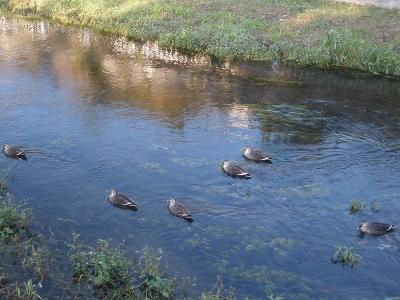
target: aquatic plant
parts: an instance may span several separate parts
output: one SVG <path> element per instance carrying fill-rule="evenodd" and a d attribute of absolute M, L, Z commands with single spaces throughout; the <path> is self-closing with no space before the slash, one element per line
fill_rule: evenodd
<path fill-rule="evenodd" d="M 52 255 L 49 249 L 43 240 L 41 236 L 39 236 L 28 241 L 23 245 L 27 245 L 24 248 L 20 246 L 19 255 L 22 266 L 25 271 L 29 271 L 34 273 L 36 279 L 40 282 L 42 282 L 44 278 L 48 273 L 49 269 L 49 266 L 53 259 Z"/>
<path fill-rule="evenodd" d="M 153 252 L 146 246 L 143 250 L 139 252 L 139 256 L 138 261 L 136 268 L 138 272 L 138 278 L 142 281 L 140 285 L 147 297 L 153 298 L 157 298 L 161 296 L 167 298 L 172 296 L 175 286 L 175 279 L 169 279 L 164 275 L 164 271 L 161 267 L 162 250 L 159 248 L 157 252 L 153 251 Z"/>
<path fill-rule="evenodd" d="M 10 299 L 14 299 L 19 300 L 17 299 L 26 300 L 31 300 L 42 299 L 42 298 L 38 293 L 35 286 L 33 284 L 31 279 L 30 279 L 26 282 L 25 282 L 21 285 L 17 285 L 16 288 L 15 295 Z"/>
<path fill-rule="evenodd" d="M 25 282 L 20 283 L 16 282 L 14 283 L 9 280 L 6 275 L 2 272 L 0 279 L 0 299 L 21 300 L 39 300 L 43 299 L 38 293 L 36 286 L 33 282 L 31 278 Z"/>
<path fill-rule="evenodd" d="M 347 265 L 351 267 L 352 267 L 359 263 L 361 259 L 361 256 L 355 253 L 354 254 L 353 248 L 344 246 L 335 246 L 335 251 L 332 257 L 331 256 L 331 260 L 334 264 L 339 263 L 343 265 Z"/>
<path fill-rule="evenodd" d="M 0 194 L 0 240 L 7 242 L 14 240 L 22 239 L 22 235 L 25 235 L 29 233 L 28 231 L 31 221 L 31 210 L 23 207 L 23 205 L 15 203 L 11 194 L 9 193 L 4 194 Z"/>
<path fill-rule="evenodd" d="M 40 235 L 32 233 L 31 230 L 32 220 L 31 222 L 32 213 L 30 209 L 25 208 L 23 204 L 17 202 L 10 193 L 0 193 L 0 240 L 4 242 L 1 250 L 9 252 L 18 260 L 25 271 L 33 272 L 34 279 L 40 282 L 42 281 L 48 270 L 48 266 L 51 259 L 48 248 L 43 239 Z"/>
<path fill-rule="evenodd" d="M 353 199 L 349 209 L 349 213 L 352 214 L 356 214 L 364 209 L 365 209 L 366 205 L 362 202 L 356 199 Z"/>
<path fill-rule="evenodd" d="M 163 297 L 168 298 L 172 296 L 175 285 L 175 280 L 166 278 L 160 264 L 162 252 L 158 251 L 158 255 L 152 253 L 146 246 L 141 252 L 136 264 L 132 265 L 132 260 L 127 258 L 124 252 L 119 247 L 112 247 L 108 241 L 99 239 L 95 247 L 85 246 L 78 242 L 79 235 L 73 234 L 73 242 L 69 245 L 70 251 L 70 258 L 74 268 L 73 276 L 76 282 L 82 282 L 87 281 L 95 288 L 97 293 L 102 297 L 107 297 L 112 299 L 127 298 L 135 298 L 143 296 L 147 299 L 158 299 Z"/>
<path fill-rule="evenodd" d="M 288 272 L 281 270 L 272 270 L 264 265 L 249 267 L 242 264 L 240 266 L 231 268 L 229 273 L 233 276 L 236 276 L 244 282 L 250 282 L 255 285 L 264 287 L 266 297 L 273 294 L 278 290 L 282 293 L 286 288 L 287 286 L 291 286 L 290 293 L 286 292 L 280 296 L 284 298 L 290 295 L 299 295 L 301 294 L 306 295 L 311 299 L 316 298 L 312 291 L 320 289 L 318 282 L 294 273 Z"/>
<path fill-rule="evenodd" d="M 222 278 L 218 276 L 216 282 L 209 292 L 203 292 L 200 297 L 200 300 L 232 300 L 236 299 L 234 292 L 232 289 L 225 289 L 223 283 Z"/>
<path fill-rule="evenodd" d="M 114 298 L 130 296 L 133 292 L 129 286 L 131 281 L 130 268 L 130 264 L 120 249 L 111 247 L 107 241 L 99 239 L 95 247 L 85 247 L 78 242 L 79 235 L 75 234 L 73 236 L 73 242 L 69 245 L 70 251 L 70 259 L 74 268 L 73 273 L 73 277 L 76 282 L 81 282 L 85 280 L 89 281 L 98 291 L 102 292 L 103 296 L 108 296 Z"/>
<path fill-rule="evenodd" d="M 379 203 L 380 202 L 374 201 L 371 205 L 371 210 L 373 213 L 377 213 L 377 212 L 381 211 L 381 207 Z"/>

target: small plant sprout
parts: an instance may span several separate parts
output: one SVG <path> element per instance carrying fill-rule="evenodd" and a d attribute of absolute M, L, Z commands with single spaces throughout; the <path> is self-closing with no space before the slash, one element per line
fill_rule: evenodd
<path fill-rule="evenodd" d="M 352 267 L 359 263 L 361 259 L 361 256 L 353 252 L 353 248 L 344 246 L 335 246 L 336 250 L 331 258 L 331 260 L 334 264 L 339 263 L 343 265 L 344 266 L 348 265 L 348 266 Z"/>
<path fill-rule="evenodd" d="M 353 199 L 349 209 L 350 214 L 352 214 L 353 215 L 363 211 L 364 208 L 365 210 L 365 204 L 362 202 L 356 199 Z"/>

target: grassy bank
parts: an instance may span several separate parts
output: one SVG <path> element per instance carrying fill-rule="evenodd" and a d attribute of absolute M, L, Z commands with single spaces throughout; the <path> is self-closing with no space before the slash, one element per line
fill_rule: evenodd
<path fill-rule="evenodd" d="M 277 60 L 302 66 L 314 66 L 322 68 L 346 68 L 360 70 L 383 75 L 400 75 L 400 10 L 392 10 L 367 6 L 348 5 L 324 0 L 281 0 L 250 0 L 246 1 L 236 0 L 130 0 L 0 0 L 0 8 L 3 12 L 34 17 L 47 18 L 61 23 L 88 26 L 110 33 L 124 35 L 139 41 L 158 41 L 162 46 L 174 48 L 186 53 L 203 53 L 220 60 L 257 60 L 264 61 Z"/>

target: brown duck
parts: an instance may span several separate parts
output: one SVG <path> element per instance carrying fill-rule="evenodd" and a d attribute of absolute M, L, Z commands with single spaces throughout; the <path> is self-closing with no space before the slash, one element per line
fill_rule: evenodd
<path fill-rule="evenodd" d="M 117 191 L 116 189 L 112 189 L 110 194 L 107 198 L 112 205 L 122 209 L 129 209 L 135 211 L 137 211 L 138 210 L 137 205 L 135 202 L 123 194 L 118 192 Z"/>
<path fill-rule="evenodd" d="M 377 222 L 369 223 L 365 221 L 363 222 L 362 222 L 358 228 L 359 229 L 361 233 L 365 234 L 378 235 L 382 235 L 387 233 L 395 229 L 396 225 Z"/>
<path fill-rule="evenodd" d="M 272 162 L 272 157 L 267 155 L 261 151 L 253 148 L 249 146 L 247 146 L 242 149 L 241 150 L 242 153 L 244 157 L 250 160 L 256 161 L 259 162 Z"/>
<path fill-rule="evenodd" d="M 224 160 L 222 164 L 222 168 L 224 172 L 233 177 L 241 178 L 250 179 L 251 177 L 250 173 L 243 169 L 239 166 L 229 162 L 230 161 Z"/>
<path fill-rule="evenodd" d="M 5 144 L 3 147 L 3 152 L 6 156 L 11 157 L 15 159 L 23 160 L 27 160 L 26 154 L 25 154 L 24 150 L 23 150 L 16 146 L 8 145 L 10 144 Z"/>
<path fill-rule="evenodd" d="M 189 222 L 192 222 L 193 220 L 191 212 L 181 204 L 176 202 L 175 199 L 171 198 L 172 199 L 168 200 L 168 207 L 171 214 L 177 217 L 182 218 Z"/>

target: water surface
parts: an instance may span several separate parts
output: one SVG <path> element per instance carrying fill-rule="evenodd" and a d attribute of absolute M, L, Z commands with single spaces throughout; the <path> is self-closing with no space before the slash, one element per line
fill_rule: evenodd
<path fill-rule="evenodd" d="M 400 85 L 398 81 L 335 72 L 289 70 L 278 65 L 242 64 L 215 68 L 207 58 L 189 58 L 132 43 L 124 39 L 105 36 L 86 30 L 2 18 L 0 29 L 0 141 L 40 150 L 45 154 L 29 157 L 27 163 L 0 157 L 0 170 L 7 176 L 12 192 L 33 208 L 37 222 L 45 236 L 61 241 L 69 240 L 73 230 L 78 231 L 85 242 L 93 242 L 99 237 L 112 240 L 116 244 L 123 242 L 129 256 L 145 246 L 162 249 L 171 274 L 196 277 L 199 290 L 210 289 L 220 274 L 226 286 L 233 286 L 239 296 L 247 295 L 252 299 L 265 299 L 270 293 L 290 299 L 381 299 L 400 295 L 398 280 L 400 275 L 399 236 L 397 232 L 383 237 L 358 237 L 356 227 L 364 219 L 399 223 Z M 362 263 L 353 269 L 331 264 L 330 257 L 336 245 L 352 246 L 362 257 Z M 113 186 L 133 197 L 140 205 L 137 213 L 112 208 L 104 199 Z M 190 225 L 168 214 L 166 201 L 171 196 L 185 203 L 193 212 L 195 221 Z M 238 150 L 249 144 L 274 156 L 274 164 L 258 164 L 243 160 Z M 218 165 L 225 159 L 236 161 L 252 173 L 252 180 L 239 180 L 225 176 Z M 348 209 L 353 199 L 359 199 L 369 205 L 363 214 L 349 215 Z M 377 200 L 383 210 L 373 215 L 369 206 Z"/>

